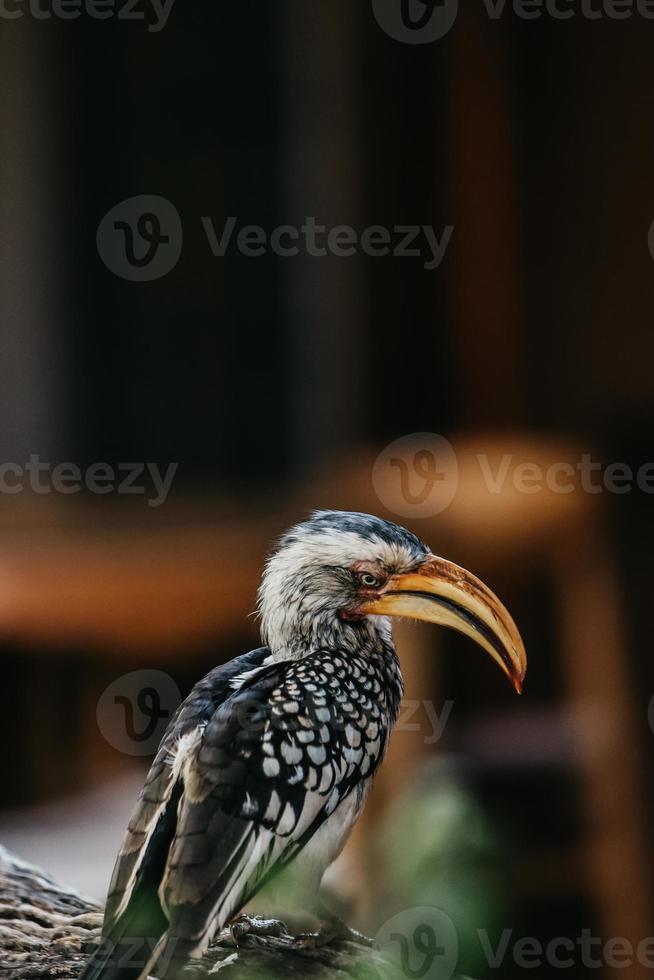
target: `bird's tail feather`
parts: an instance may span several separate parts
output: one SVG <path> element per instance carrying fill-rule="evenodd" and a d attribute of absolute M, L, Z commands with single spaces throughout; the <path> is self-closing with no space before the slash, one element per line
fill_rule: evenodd
<path fill-rule="evenodd" d="M 167 922 L 156 897 L 144 901 L 145 896 L 139 896 L 141 901 L 133 902 L 104 937 L 86 965 L 78 980 L 144 980 L 153 969 L 163 947 Z"/>
<path fill-rule="evenodd" d="M 154 968 L 158 955 L 156 939 L 144 938 L 124 938 L 114 941 L 104 939 L 101 945 L 94 953 L 80 976 L 79 980 L 145 980 Z"/>

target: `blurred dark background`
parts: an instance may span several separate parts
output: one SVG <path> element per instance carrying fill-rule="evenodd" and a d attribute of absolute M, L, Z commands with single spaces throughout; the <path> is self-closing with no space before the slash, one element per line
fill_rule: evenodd
<path fill-rule="evenodd" d="M 16 20 L 0 15 L 1 235 L 0 461 L 24 467 L 32 454 L 51 465 L 179 464 L 162 506 L 148 506 L 148 495 L 6 491 L 0 493 L 0 618 L 6 754 L 0 762 L 0 839 L 80 887 L 101 895 L 145 762 L 98 725 L 98 699 L 109 684 L 137 669 L 164 670 L 185 694 L 203 671 L 257 643 L 256 621 L 248 618 L 265 554 L 276 534 L 315 506 L 367 509 L 407 524 L 440 551 L 478 572 L 502 595 L 523 630 L 531 664 L 526 692 L 520 703 L 463 640 L 402 627 L 410 698 L 455 705 L 439 741 L 425 745 L 424 732 L 399 732 L 363 831 L 355 837 L 332 881 L 358 923 L 371 931 L 402 908 L 432 904 L 447 910 L 461 928 L 514 929 L 514 937 L 628 937 L 634 947 L 651 932 L 652 735 L 647 713 L 654 686 L 650 597 L 654 588 L 652 496 L 636 486 L 626 492 L 518 492 L 510 482 L 497 494 L 481 479 L 477 456 L 550 466 L 583 458 L 638 468 L 654 459 L 654 267 L 647 236 L 654 218 L 652 49 L 654 23 L 640 16 L 520 19 L 509 7 L 494 20 L 481 2 L 466 4 L 449 33 L 430 44 L 405 44 L 381 29 L 369 2 L 322 0 L 231 5 L 177 0 L 161 30 L 148 6 L 145 20 L 44 17 L 24 5 Z M 224 256 L 213 256 L 201 218 L 212 218 L 218 236 L 230 215 L 241 225 L 300 227 L 310 216 L 326 228 L 413 225 L 454 228 L 441 264 L 425 270 L 425 256 L 243 255 L 233 241 Z M 152 281 L 131 281 L 109 269 L 95 241 L 102 218 L 119 203 L 139 195 L 160 195 L 178 210 L 184 235 L 179 262 Z M 451 506 L 426 516 L 408 511 L 373 479 L 373 463 L 388 444 L 415 433 L 441 433 L 454 445 L 460 480 Z M 409 859 L 406 840 L 391 831 L 423 812 L 436 849 Z M 512 959 L 493 972 L 471 953 L 463 965 L 478 976 L 522 976 Z M 575 962 L 574 976 L 644 976 L 644 966 L 594 969 Z M 404 871 L 415 863 L 430 872 L 419 883 Z"/>

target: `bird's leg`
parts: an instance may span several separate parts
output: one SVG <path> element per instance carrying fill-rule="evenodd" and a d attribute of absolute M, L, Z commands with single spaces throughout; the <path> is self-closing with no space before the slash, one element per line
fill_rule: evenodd
<path fill-rule="evenodd" d="M 228 929 L 228 934 L 233 944 L 238 948 L 240 939 L 246 935 L 253 935 L 277 938 L 289 935 L 288 929 L 285 923 L 281 920 L 259 916 L 252 916 L 245 914 L 241 914 L 230 923 Z"/>
<path fill-rule="evenodd" d="M 314 910 L 319 921 L 318 931 L 314 933 L 306 933 L 297 938 L 307 945 L 320 946 L 332 943 L 349 942 L 368 947 L 373 947 L 374 941 L 357 930 L 350 927 L 338 916 L 326 906 L 322 900 L 318 899 L 315 905 Z"/>

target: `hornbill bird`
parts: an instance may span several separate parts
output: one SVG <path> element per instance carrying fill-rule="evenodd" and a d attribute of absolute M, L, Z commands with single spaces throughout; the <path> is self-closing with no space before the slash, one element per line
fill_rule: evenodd
<path fill-rule="evenodd" d="M 493 657 L 520 693 L 526 669 L 525 649 L 513 620 L 498 598 L 474 575 L 433 553 L 411 531 L 367 514 L 320 511 L 285 534 L 267 563 L 258 595 L 263 646 L 211 671 L 198 683 L 171 719 L 132 815 L 111 879 L 100 945 L 83 971 L 81 980 L 142 980 L 155 971 L 159 978 L 173 978 L 191 958 L 202 954 L 211 940 L 273 876 L 292 862 L 315 897 L 325 868 L 338 856 L 362 809 L 400 709 L 403 684 L 388 617 L 399 616 L 444 625 L 471 637 Z"/>

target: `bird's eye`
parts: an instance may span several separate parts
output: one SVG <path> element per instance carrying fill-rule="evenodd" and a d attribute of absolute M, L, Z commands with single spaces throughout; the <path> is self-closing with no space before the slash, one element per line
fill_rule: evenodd
<path fill-rule="evenodd" d="M 360 574 L 359 579 L 360 583 L 366 587 L 371 588 L 376 588 L 381 585 L 381 580 L 371 573 L 365 572 Z"/>

